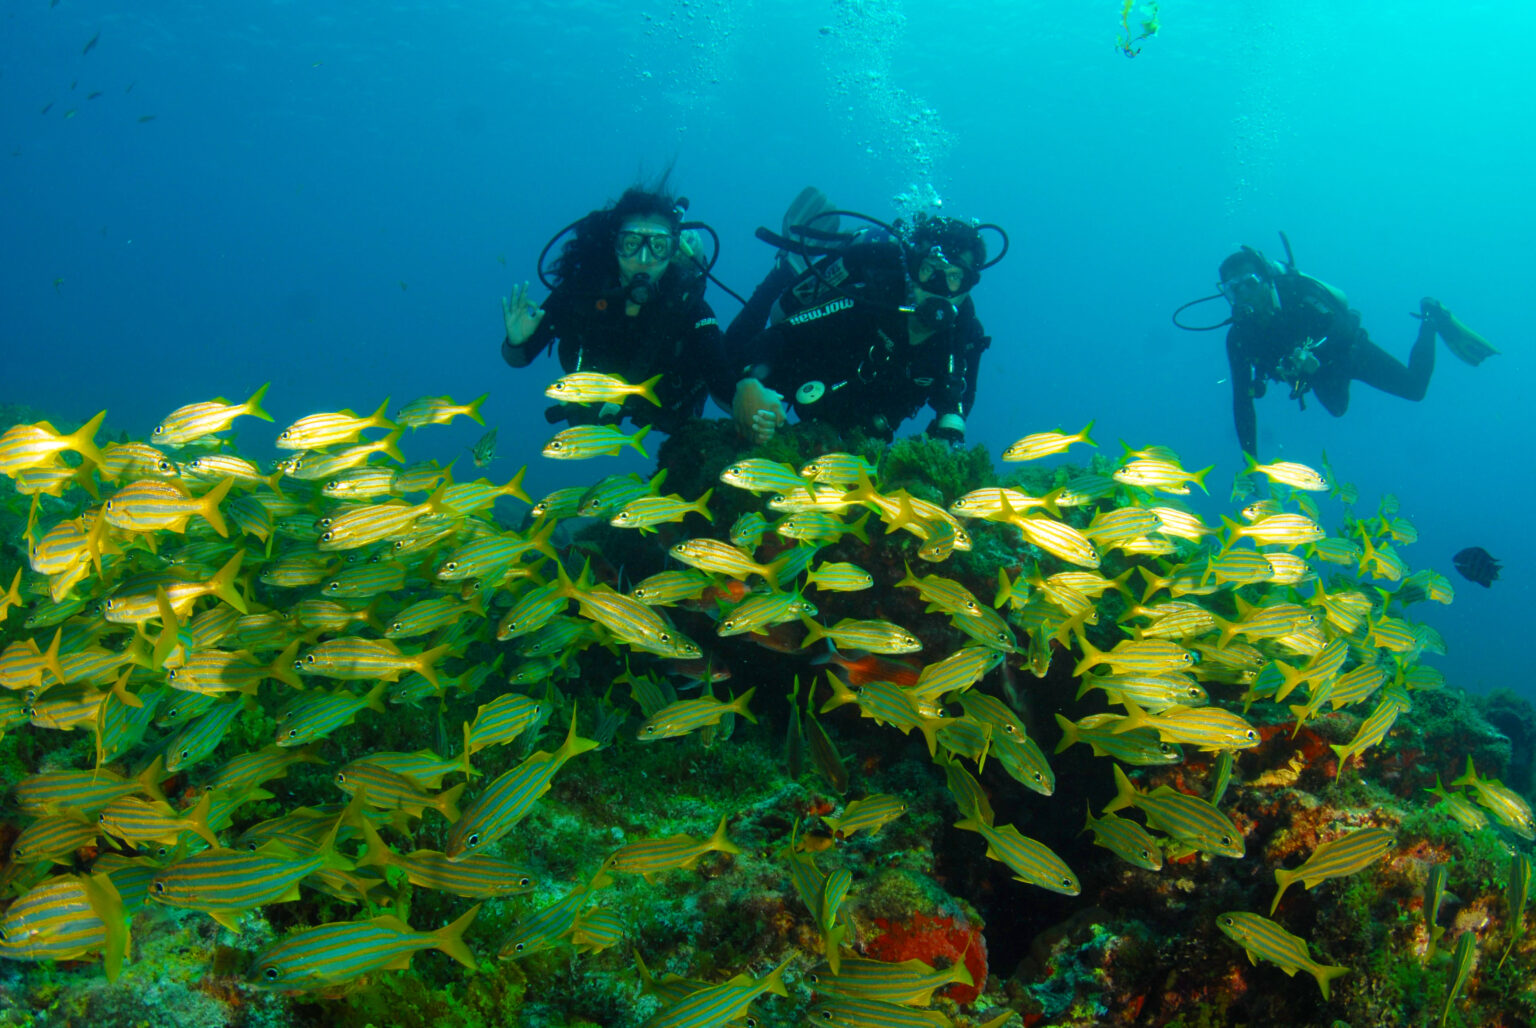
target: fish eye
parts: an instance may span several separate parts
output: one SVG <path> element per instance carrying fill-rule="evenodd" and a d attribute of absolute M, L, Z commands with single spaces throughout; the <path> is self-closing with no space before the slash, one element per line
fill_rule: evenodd
<path fill-rule="evenodd" d="M 443 570 L 447 572 L 452 572 L 456 570 L 458 566 L 458 562 L 454 561 L 449 561 L 443 566 Z"/>
<path fill-rule="evenodd" d="M 166 432 L 163 425 L 157 425 L 153 431 L 151 435 L 162 435 Z"/>
<path fill-rule="evenodd" d="M 524 949 L 526 944 L 523 942 L 518 942 L 514 948 L 514 952 L 521 953 Z"/>
<path fill-rule="evenodd" d="M 1229 917 L 1223 917 L 1221 920 L 1224 925 L 1228 926 L 1232 926 L 1235 922 L 1233 918 Z"/>
<path fill-rule="evenodd" d="M 391 623 L 391 631 L 398 632 L 403 630 L 405 626 L 403 622 L 399 621 L 396 621 Z"/>
<path fill-rule="evenodd" d="M 107 511 L 111 511 L 113 508 L 113 502 L 115 501 L 109 499 L 104 506 Z"/>
<path fill-rule="evenodd" d="M 335 780 L 338 785 L 345 784 L 346 780 L 345 774 L 339 771 L 335 777 Z"/>
<path fill-rule="evenodd" d="M 1230 836 L 1224 835 L 1220 837 L 1220 842 L 1224 845 L 1230 845 L 1232 841 Z"/>
<path fill-rule="evenodd" d="M 1074 883 L 1070 877 L 1063 877 L 1060 881 L 1063 886 L 1068 888 L 1072 887 Z"/>
<path fill-rule="evenodd" d="M 268 981 L 276 981 L 279 976 L 279 969 L 275 966 L 269 965 L 263 969 L 262 973 L 264 978 Z"/>
<path fill-rule="evenodd" d="M 1256 740 L 1258 737 L 1257 732 L 1251 729 L 1245 732 L 1245 738 L 1252 740 Z"/>
<path fill-rule="evenodd" d="M 179 759 L 184 761 L 188 759 L 190 755 L 190 751 L 185 749 L 180 752 Z"/>
<path fill-rule="evenodd" d="M 163 882 L 159 881 L 155 881 L 152 886 L 156 894 L 159 895 L 164 894 L 165 890 L 165 886 Z"/>
<path fill-rule="evenodd" d="M 296 728 L 288 730 L 287 736 L 290 740 L 298 737 L 299 733 Z"/>
<path fill-rule="evenodd" d="M 313 665 L 316 661 L 314 654 L 308 654 L 303 659 L 304 664 L 309 665 Z"/>
<path fill-rule="evenodd" d="M 519 885 L 525 887 L 531 885 L 531 878 L 527 876 L 524 876 L 519 879 Z"/>
<path fill-rule="evenodd" d="M 479 833 L 473 833 L 466 840 L 466 845 L 472 848 L 478 846 L 480 839 Z"/>

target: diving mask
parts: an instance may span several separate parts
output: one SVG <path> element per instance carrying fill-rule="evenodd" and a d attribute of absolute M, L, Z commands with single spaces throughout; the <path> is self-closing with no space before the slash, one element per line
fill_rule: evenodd
<path fill-rule="evenodd" d="M 950 261 L 940 246 L 933 246 L 923 257 L 917 267 L 915 274 L 916 285 L 924 291 L 936 295 L 954 297 L 970 291 L 979 282 L 979 273 L 963 264 Z"/>
<path fill-rule="evenodd" d="M 1249 272 L 1221 282 L 1217 285 L 1221 295 L 1230 303 L 1235 305 L 1242 299 L 1265 284 L 1257 273 Z"/>
<path fill-rule="evenodd" d="M 637 257 L 643 250 L 648 250 L 653 259 L 659 261 L 669 260 L 677 251 L 678 243 L 677 237 L 670 233 L 650 233 L 634 231 L 620 231 L 615 238 L 615 253 L 621 258 L 629 259 Z"/>

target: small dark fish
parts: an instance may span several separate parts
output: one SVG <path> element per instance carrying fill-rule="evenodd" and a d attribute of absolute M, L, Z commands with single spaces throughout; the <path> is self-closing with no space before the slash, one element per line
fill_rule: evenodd
<path fill-rule="evenodd" d="M 805 714 L 810 755 L 816 769 L 826 783 L 839 795 L 845 794 L 849 786 L 849 776 L 842 757 L 829 736 L 811 709 L 810 701 L 812 693 L 808 698 Z"/>
<path fill-rule="evenodd" d="M 124 92 L 126 94 L 131 92 L 136 84 L 136 80 L 135 82 L 131 82 L 125 87 Z"/>
<path fill-rule="evenodd" d="M 104 92 L 100 91 L 93 91 L 87 95 L 87 100 L 93 100 L 102 96 Z"/>
<path fill-rule="evenodd" d="M 142 115 L 137 119 L 140 124 L 150 122 L 156 119 L 157 115 L 149 114 L 151 115 Z"/>
<path fill-rule="evenodd" d="M 100 36 L 99 30 L 84 46 L 82 50 L 82 55 L 88 54 L 98 43 Z"/>
<path fill-rule="evenodd" d="M 40 113 L 46 115 L 53 105 L 53 101 L 50 101 L 42 107 Z"/>
<path fill-rule="evenodd" d="M 1460 551 L 1454 555 L 1453 562 L 1461 575 L 1468 580 L 1488 588 L 1492 582 L 1500 577 L 1501 566 L 1498 560 L 1481 547 L 1470 547 Z"/>
<path fill-rule="evenodd" d="M 801 721 L 798 695 L 800 684 L 796 675 L 789 703 L 790 715 L 782 754 L 782 758 L 792 779 L 797 779 L 804 769 L 805 737 Z"/>
<path fill-rule="evenodd" d="M 472 447 L 473 462 L 476 467 L 486 467 L 496 459 L 498 429 L 492 426 Z"/>

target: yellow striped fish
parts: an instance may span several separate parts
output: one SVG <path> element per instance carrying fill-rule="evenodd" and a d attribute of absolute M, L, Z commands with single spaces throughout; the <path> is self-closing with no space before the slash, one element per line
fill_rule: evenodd
<path fill-rule="evenodd" d="M 740 1016 L 755 999 L 767 992 L 782 996 L 788 995 L 781 976 L 791 960 L 787 959 L 762 978 L 755 980 L 744 974 L 738 975 L 726 982 L 697 990 L 682 998 L 647 1022 L 647 1028 L 712 1028 Z"/>
<path fill-rule="evenodd" d="M 307 416 L 285 428 L 276 438 L 275 444 L 279 449 L 300 450 L 319 450 L 336 444 L 357 442 L 363 431 L 372 428 L 394 429 L 398 427 L 383 415 L 389 403 L 387 398 L 374 412 L 365 418 L 359 417 L 349 410 L 333 413 L 322 413 Z"/>
<path fill-rule="evenodd" d="M 1243 835 L 1230 820 L 1210 803 L 1200 798 L 1179 792 L 1166 785 L 1160 786 L 1150 792 L 1143 792 L 1136 789 L 1119 766 L 1114 766 L 1117 795 L 1104 809 L 1109 812 L 1135 806 L 1146 815 L 1149 826 L 1164 832 L 1179 841 L 1208 854 L 1241 858 L 1245 851 Z"/>
<path fill-rule="evenodd" d="M 261 385 L 244 403 L 231 405 L 222 399 L 185 405 L 172 412 L 151 432 L 151 444 L 180 447 L 226 429 L 240 416 L 252 416 L 269 422 L 274 420 L 260 405 L 271 383 Z"/>
<path fill-rule="evenodd" d="M 712 852 L 738 854 L 743 851 L 728 838 L 726 830 L 728 815 L 723 815 L 714 833 L 705 839 L 697 839 L 685 834 L 678 834 L 666 838 L 642 840 L 624 846 L 613 853 L 602 863 L 601 871 L 643 875 L 648 882 L 654 882 L 666 871 L 677 869 L 692 869 L 705 854 Z"/>
<path fill-rule="evenodd" d="M 128 923 L 118 891 L 105 872 L 89 876 L 61 875 L 49 878 L 12 902 L 0 919 L 0 957 L 17 960 L 69 960 L 101 952 L 108 981 L 116 981 L 129 947 Z"/>
<path fill-rule="evenodd" d="M 829 964 L 819 965 L 806 975 L 806 981 L 819 990 L 829 990 L 841 996 L 866 998 L 894 1004 L 924 1006 L 931 1004 L 935 991 L 953 984 L 968 986 L 975 985 L 964 960 L 955 960 L 949 968 L 939 971 L 917 958 L 898 963 L 874 960 L 845 954 L 841 958 L 839 967 L 832 972 Z"/>
<path fill-rule="evenodd" d="M 1035 433 L 1024 437 L 1009 445 L 1004 451 L 1000 459 L 1006 462 L 1014 462 L 1038 459 L 1042 457 L 1064 452 L 1074 443 L 1080 443 L 1091 446 L 1098 446 L 1089 435 L 1094 423 L 1091 419 L 1084 428 L 1075 434 L 1068 435 L 1058 431 Z"/>
<path fill-rule="evenodd" d="M 746 707 L 755 691 L 754 686 L 726 704 L 710 696 L 671 703 L 646 720 L 639 729 L 636 738 L 643 742 L 682 736 L 717 723 L 725 714 L 737 714 L 756 724 L 756 719 Z"/>
<path fill-rule="evenodd" d="M 1151 728 L 1164 742 L 1193 745 L 1206 752 L 1255 747 L 1261 741 L 1257 730 L 1242 718 L 1222 708 L 1213 706 L 1200 707 L 1172 706 L 1157 714 L 1150 714 L 1141 708 L 1128 696 L 1122 696 L 1122 702 L 1130 713 L 1113 729 L 1117 735 L 1140 728 Z"/>
<path fill-rule="evenodd" d="M 1076 876 L 1060 857 L 1042 843 L 1022 835 L 1011 823 L 999 829 L 975 816 L 956 823 L 954 827 L 980 834 L 987 842 L 986 857 L 1003 862 L 1014 874 L 1016 880 L 1065 895 L 1076 896 L 1082 891 Z"/>
<path fill-rule="evenodd" d="M 1137 823 L 1107 812 L 1100 818 L 1093 817 L 1090 804 L 1087 808 L 1084 830 L 1094 832 L 1094 844 L 1105 848 L 1129 863 L 1148 870 L 1159 871 L 1163 864 L 1163 855 L 1157 842 Z"/>
<path fill-rule="evenodd" d="M 652 427 L 648 424 L 632 435 L 626 434 L 618 429 L 604 425 L 581 425 L 563 430 L 547 442 L 542 452 L 545 457 L 553 459 L 573 460 L 586 459 L 602 455 L 616 456 L 626 445 L 634 448 L 644 460 L 649 458 L 642 444 Z"/>
<path fill-rule="evenodd" d="M 176 481 L 168 479 L 144 478 L 131 483 L 121 489 L 104 503 L 103 519 L 113 527 L 134 532 L 174 531 L 184 533 L 193 515 L 202 517 L 220 536 L 228 537 L 228 528 L 218 507 L 234 484 L 235 479 L 225 479 L 202 497 L 194 497 Z"/>
<path fill-rule="evenodd" d="M 1300 880 L 1308 890 L 1326 880 L 1355 874 L 1378 860 L 1395 845 L 1395 836 L 1385 828 L 1369 827 L 1360 829 L 1319 845 L 1296 870 L 1276 869 L 1275 876 L 1278 888 L 1269 913 L 1273 915 L 1284 893 L 1294 881 Z"/>
<path fill-rule="evenodd" d="M 582 753 L 598 747 L 599 742 L 579 736 L 576 729 L 576 711 L 573 707 L 567 738 L 555 752 L 536 751 L 520 764 L 497 778 L 480 793 L 450 830 L 444 852 L 450 861 L 458 861 L 468 854 L 481 851 L 514 827 L 550 789 L 553 777 L 567 761 Z"/>
<path fill-rule="evenodd" d="M 822 820 L 838 839 L 846 839 L 861 830 L 873 835 L 887 824 L 904 814 L 908 808 L 905 801 L 895 796 L 884 794 L 874 794 L 848 803 L 840 816 L 823 815 Z"/>
<path fill-rule="evenodd" d="M 545 395 L 562 402 L 583 404 L 596 403 L 612 403 L 621 405 L 631 396 L 640 397 L 657 406 L 661 405 L 653 389 L 663 376 L 658 374 L 638 384 L 630 384 L 620 376 L 595 372 L 573 372 L 562 377 L 545 389 Z"/>
<path fill-rule="evenodd" d="M 1217 919 L 1217 927 L 1246 951 L 1251 962 L 1256 965 L 1260 957 L 1274 963 L 1289 976 L 1294 976 L 1298 970 L 1305 970 L 1315 978 L 1325 1001 L 1330 997 L 1329 981 L 1350 971 L 1347 967 L 1322 964 L 1311 958 L 1306 941 L 1286 931 L 1273 921 L 1253 913 L 1235 911 L 1222 914 Z"/>
<path fill-rule="evenodd" d="M 377 969 L 408 966 L 411 956 L 422 949 L 437 948 L 472 971 L 476 969 L 476 959 L 463 940 L 463 934 L 480 909 L 478 904 L 455 921 L 436 932 L 419 932 L 391 915 L 358 922 L 333 922 L 291 934 L 258 956 L 250 980 L 257 985 L 284 991 L 300 991 L 343 984 Z"/>
<path fill-rule="evenodd" d="M 66 450 L 74 451 L 98 467 L 104 465 L 104 459 L 94 442 L 94 436 L 104 419 L 106 411 L 101 411 L 76 432 L 62 435 L 48 422 L 14 425 L 0 436 L 0 472 L 14 478 L 25 469 L 54 465 L 58 463 L 57 455 Z"/>
<path fill-rule="evenodd" d="M 503 896 L 526 894 L 535 890 L 539 884 L 532 872 L 498 859 L 482 855 L 465 856 L 458 861 L 450 861 L 442 852 L 420 849 L 404 854 L 396 853 L 385 844 L 371 823 L 364 819 L 360 824 L 367 844 L 367 851 L 357 862 L 359 867 L 370 866 L 398 868 L 413 885 L 470 899 L 485 899 Z"/>

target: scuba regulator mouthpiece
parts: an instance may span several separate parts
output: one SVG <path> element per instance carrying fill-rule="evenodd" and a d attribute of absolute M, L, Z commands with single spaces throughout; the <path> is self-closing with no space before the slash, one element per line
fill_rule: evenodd
<path fill-rule="evenodd" d="M 637 272 L 624 288 L 624 296 L 627 302 L 638 305 L 643 305 L 649 302 L 655 296 L 656 284 L 647 272 Z"/>
<path fill-rule="evenodd" d="M 952 325 L 958 318 L 959 310 L 954 303 L 943 297 L 930 295 L 915 306 L 904 306 L 900 308 L 902 312 L 913 316 L 920 325 L 931 331 L 937 331 Z"/>

